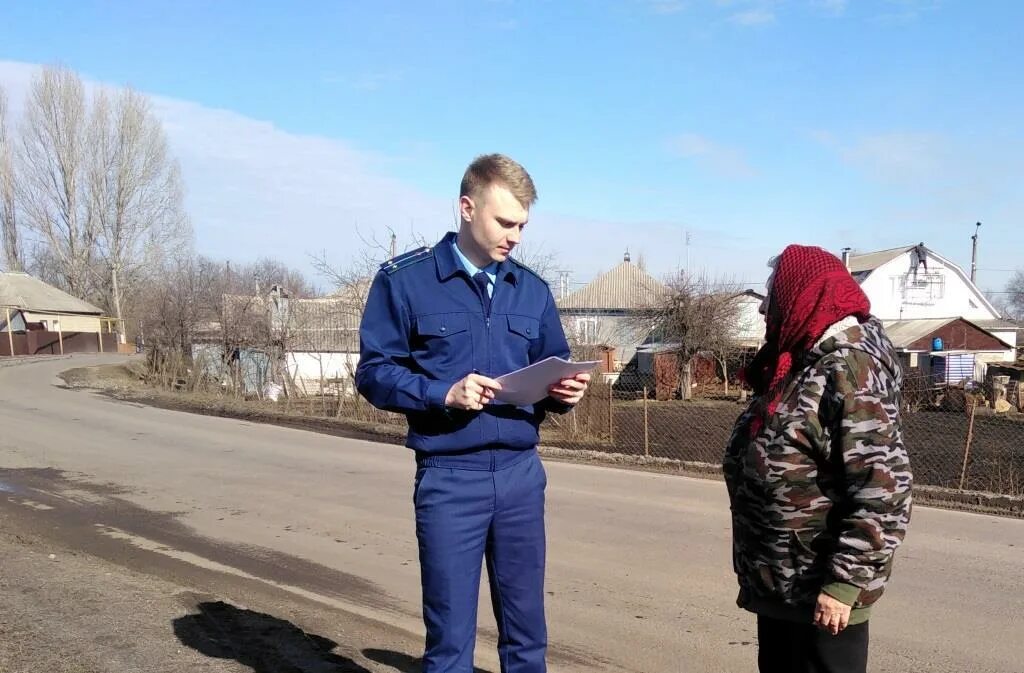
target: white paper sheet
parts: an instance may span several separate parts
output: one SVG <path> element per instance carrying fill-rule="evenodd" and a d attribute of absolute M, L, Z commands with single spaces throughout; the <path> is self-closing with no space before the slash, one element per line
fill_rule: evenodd
<path fill-rule="evenodd" d="M 502 390 L 496 392 L 495 397 L 497 401 L 513 404 L 517 406 L 535 404 L 548 396 L 548 390 L 552 384 L 564 379 L 573 377 L 577 374 L 590 371 L 599 365 L 600 361 L 570 362 L 556 356 L 552 356 L 523 368 L 496 378 L 502 386 Z"/>

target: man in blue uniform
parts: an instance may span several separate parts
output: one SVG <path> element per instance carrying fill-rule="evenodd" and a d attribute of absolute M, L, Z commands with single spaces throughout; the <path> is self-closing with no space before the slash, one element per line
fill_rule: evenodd
<path fill-rule="evenodd" d="M 360 393 L 378 408 L 404 413 L 409 423 L 407 446 L 415 450 L 417 463 L 414 493 L 426 632 L 423 673 L 472 673 L 481 567 L 485 559 L 499 636 L 498 649 L 502 673 L 545 673 L 547 641 L 543 591 L 545 556 L 544 508 L 545 472 L 537 454 L 538 428 L 547 411 L 565 412 L 581 399 L 589 381 L 587 373 L 553 384 L 545 401 L 527 407 L 496 402 L 497 377 L 550 356 L 569 357 L 569 350 L 550 289 L 535 273 L 509 256 L 519 239 L 537 195 L 531 178 L 519 163 L 499 154 L 478 157 L 468 168 L 461 183 L 459 233 L 449 233 L 436 245 L 399 256 L 384 264 L 372 284 L 360 330 L 361 352 L 355 380 Z"/>

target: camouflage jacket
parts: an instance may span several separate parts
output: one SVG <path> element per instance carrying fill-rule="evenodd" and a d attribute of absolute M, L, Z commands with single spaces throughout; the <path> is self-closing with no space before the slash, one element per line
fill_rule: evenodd
<path fill-rule="evenodd" d="M 756 398 L 737 423 L 723 463 L 732 509 L 734 566 L 740 585 L 740 605 L 761 613 L 760 605 L 780 605 L 787 609 L 813 605 L 822 589 L 858 609 L 872 605 L 882 594 L 890 573 L 894 551 L 902 541 L 910 518 L 912 475 L 903 441 L 899 409 L 902 372 L 892 345 L 876 318 L 827 339 L 794 363 L 794 376 L 786 387 L 777 410 L 755 437 L 750 436 L 751 419 L 763 407 Z"/>

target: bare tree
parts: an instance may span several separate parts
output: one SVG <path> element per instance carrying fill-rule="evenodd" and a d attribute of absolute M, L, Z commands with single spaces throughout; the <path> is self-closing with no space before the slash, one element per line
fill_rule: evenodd
<path fill-rule="evenodd" d="M 716 280 L 705 274 L 691 274 L 682 272 L 668 283 L 669 290 L 662 303 L 653 313 L 654 335 L 667 345 L 671 345 L 680 356 L 680 364 L 684 397 L 688 395 L 690 387 L 689 374 L 689 364 L 695 356 L 703 354 L 714 358 L 728 387 L 728 356 L 736 348 L 736 336 L 740 320 L 740 305 L 736 300 L 738 288 L 733 282 L 726 280 Z"/>
<path fill-rule="evenodd" d="M 538 242 L 527 242 L 516 246 L 513 257 L 521 263 L 530 268 L 554 288 L 558 288 L 559 259 L 557 254 L 545 248 L 543 244 Z"/>
<path fill-rule="evenodd" d="M 1024 320 L 1024 271 L 1018 270 L 1011 278 L 1008 282 L 1005 288 L 1005 305 L 1010 318 L 1016 320 Z"/>
<path fill-rule="evenodd" d="M 7 97 L 5 91 L 0 86 L 0 235 L 3 239 L 5 268 L 10 271 L 20 271 L 23 267 L 19 243 L 15 205 L 15 178 L 11 135 L 9 130 Z"/>
<path fill-rule="evenodd" d="M 154 116 L 145 97 L 129 88 L 118 93 L 112 105 L 107 93 L 101 91 L 96 95 L 89 127 L 90 147 L 88 182 L 90 208 L 95 230 L 97 283 L 119 323 L 122 342 L 125 336 L 123 325 L 126 297 L 132 296 L 146 269 L 158 266 L 160 259 L 170 250 L 177 249 L 191 237 L 183 206 L 183 193 L 178 165 L 170 155 L 161 124 Z"/>
<path fill-rule="evenodd" d="M 26 105 L 17 157 L 19 172 L 17 195 L 25 226 L 38 235 L 48 254 L 59 263 L 59 277 L 53 279 L 75 295 L 82 296 L 88 293 L 95 244 L 97 219 L 92 211 L 86 180 L 86 157 L 88 118 L 84 88 L 81 79 L 74 73 L 65 69 L 45 68 L 34 79 Z"/>
<path fill-rule="evenodd" d="M 192 343 L 203 324 L 211 321 L 212 315 L 209 304 L 210 291 L 215 285 L 220 270 L 219 265 L 203 257 L 184 254 L 165 261 L 156 271 L 153 282 L 146 283 L 140 290 L 139 304 L 145 308 L 147 340 L 157 345 L 178 350 L 184 354 L 190 354 Z"/>
<path fill-rule="evenodd" d="M 267 258 L 263 258 L 242 268 L 241 274 L 248 274 L 254 282 L 257 294 L 266 295 L 274 286 L 283 287 L 291 298 L 312 298 L 319 294 L 318 288 L 308 280 L 303 273 L 290 267 L 278 260 Z"/>
<path fill-rule="evenodd" d="M 341 299 L 349 311 L 360 317 L 364 309 L 371 284 L 381 264 L 396 255 L 426 245 L 424 239 L 412 232 L 408 238 L 409 244 L 399 251 L 397 234 L 389 227 L 385 241 L 375 235 L 367 236 L 357 230 L 357 236 L 361 244 L 347 266 L 339 267 L 331 262 L 325 250 L 310 258 L 315 271 L 334 287 L 333 297 Z"/>

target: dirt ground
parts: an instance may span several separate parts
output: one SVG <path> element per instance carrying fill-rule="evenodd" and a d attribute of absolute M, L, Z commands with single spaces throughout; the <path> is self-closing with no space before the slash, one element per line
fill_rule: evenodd
<path fill-rule="evenodd" d="M 214 557 L 267 576 L 263 563 L 295 573 L 311 571 L 324 582 L 344 588 L 346 578 L 325 568 L 304 569 L 299 559 L 261 556 L 252 549 L 235 549 L 216 540 L 199 540 L 170 513 L 150 512 L 121 499 L 116 489 L 73 480 L 52 469 L 0 470 L 0 561 L 0 593 L 5 599 L 0 615 L 0 670 L 4 673 L 246 673 L 413 673 L 419 670 L 420 638 L 398 628 L 302 598 L 261 581 L 178 560 L 120 538 L 94 533 L 95 521 L 135 530 L 171 546 L 185 546 L 186 537 Z"/>

